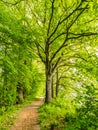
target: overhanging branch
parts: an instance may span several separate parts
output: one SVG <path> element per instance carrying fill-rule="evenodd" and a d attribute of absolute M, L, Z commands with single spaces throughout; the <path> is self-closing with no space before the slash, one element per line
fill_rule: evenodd
<path fill-rule="evenodd" d="M 87 33 L 82 33 L 80 34 L 68 33 L 74 35 L 74 36 L 68 38 L 68 40 L 71 39 L 76 39 L 87 36 L 98 35 L 98 33 L 95 33 L 89 32 Z"/>

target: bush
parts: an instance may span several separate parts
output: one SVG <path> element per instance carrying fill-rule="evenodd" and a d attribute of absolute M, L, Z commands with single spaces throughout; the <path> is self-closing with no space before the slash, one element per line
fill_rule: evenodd
<path fill-rule="evenodd" d="M 50 104 L 46 104 L 42 106 L 41 107 L 39 110 L 40 114 L 40 118 L 39 121 L 41 125 L 42 130 L 43 130 L 47 129 L 45 130 L 51 129 L 51 130 L 55 128 L 59 130 L 62 130 L 64 127 L 64 119 L 67 113 L 69 113 L 70 109 L 68 109 L 68 106 L 66 104 L 65 99 L 63 99 L 57 98 L 57 99 L 52 101 Z"/>
<path fill-rule="evenodd" d="M 76 99 L 76 104 L 78 104 L 78 106 L 79 106 L 79 102 L 81 102 L 80 107 L 77 108 L 77 105 L 76 108 L 76 112 L 75 114 L 71 114 L 71 113 L 65 117 L 65 130 L 97 130 L 98 128 L 98 103 L 96 95 L 94 86 L 92 85 L 88 86 L 88 85 L 83 86 L 87 89 L 86 90 L 84 94 L 80 95 L 76 98 L 77 100 Z"/>

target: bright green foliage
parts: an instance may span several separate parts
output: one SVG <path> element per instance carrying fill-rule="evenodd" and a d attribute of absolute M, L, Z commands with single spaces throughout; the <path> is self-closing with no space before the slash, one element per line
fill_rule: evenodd
<path fill-rule="evenodd" d="M 83 130 L 81 129 L 90 130 L 97 130 L 98 126 L 98 100 L 96 96 L 97 92 L 98 94 L 98 90 L 96 90 L 92 84 L 91 85 L 87 85 L 81 86 L 86 90 L 82 92 L 80 89 L 81 93 L 75 97 L 73 101 L 69 102 L 70 98 L 66 100 L 65 98 L 62 98 L 54 100 L 53 102 L 47 105 L 42 106 L 39 111 L 40 111 L 40 122 L 42 130 L 55 129 L 60 130 L 58 129 L 65 130 Z"/>
<path fill-rule="evenodd" d="M 77 130 L 85 129 L 88 130 L 96 130 L 98 127 L 98 101 L 96 96 L 96 92 L 97 92 L 98 92 L 98 90 L 96 91 L 96 90 L 93 85 L 87 86 L 89 85 L 85 85 L 82 87 L 85 87 L 86 93 L 85 90 L 83 95 L 83 93 L 77 97 L 76 96 L 76 100 L 78 103 L 78 108 L 76 105 L 76 112 L 73 116 L 73 114 L 69 115 L 66 116 L 68 117 L 65 117 L 65 130 L 72 130 L 70 129 Z"/>
<path fill-rule="evenodd" d="M 53 89 L 54 98 L 52 102 L 48 104 L 43 105 L 40 109 L 40 121 L 42 128 L 47 130 L 51 128 L 51 129 L 66 130 L 97 130 L 98 126 L 98 73 L 97 75 L 98 69 L 98 30 L 97 18 L 98 16 L 98 0 L 32 0 L 5 0 L 1 0 L 0 3 L 0 114 L 3 115 L 6 113 L 8 107 L 17 103 L 22 103 L 28 96 L 35 97 L 36 95 L 40 95 L 43 91 L 44 82 L 46 81 L 48 88 L 46 93 L 50 94 L 50 99 L 47 98 L 47 102 L 50 102 L 53 97 L 51 98 L 52 93 L 48 93 L 51 88 Z M 58 85 L 58 96 L 56 99 L 56 85 Z M 44 77 L 44 68 L 47 70 Z M 57 68 L 58 70 L 58 80 L 57 77 Z M 44 66 L 40 62 L 44 62 Z M 50 80 L 54 82 L 49 83 Z"/>
<path fill-rule="evenodd" d="M 33 64 L 33 60 L 36 60 L 36 55 L 34 55 L 34 48 L 31 37 L 29 30 L 27 30 L 27 27 L 26 27 L 21 19 L 14 15 L 13 10 L 5 5 L 0 3 L 0 55 L 0 80 L 0 106 L 6 106 L 15 104 L 19 102 L 21 102 L 18 96 L 19 96 L 19 92 L 17 91 L 21 91 L 23 95 L 22 99 L 23 98 L 25 98 L 29 95 L 33 95 L 33 97 L 35 97 L 39 91 L 39 87 L 41 86 L 41 82 L 44 82 L 41 79 L 43 75 L 41 71 L 38 70 L 38 67 Z"/>
<path fill-rule="evenodd" d="M 67 103 L 67 100 L 63 98 L 59 98 L 55 100 L 54 100 L 49 104 L 44 105 L 39 109 L 40 115 L 40 121 L 39 119 L 41 126 L 42 130 L 54 129 L 55 127 L 59 129 L 63 129 L 64 127 L 64 120 L 67 114 L 71 114 L 69 113 L 74 114 L 75 112 L 74 102 L 72 107 L 71 105 L 68 101 Z"/>

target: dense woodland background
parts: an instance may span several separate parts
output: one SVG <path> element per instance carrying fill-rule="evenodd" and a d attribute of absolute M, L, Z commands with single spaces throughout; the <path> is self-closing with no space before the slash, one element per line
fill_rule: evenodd
<path fill-rule="evenodd" d="M 40 119 L 39 119 L 42 129 L 43 130 L 49 130 L 47 129 L 56 130 L 98 130 L 98 0 L 1 0 L 0 3 L 0 113 L 1 115 L 5 114 L 9 107 L 15 106 L 17 104 L 22 104 L 29 96 L 31 100 L 38 96 L 45 96 L 45 104 L 39 109 L 40 115 Z"/>

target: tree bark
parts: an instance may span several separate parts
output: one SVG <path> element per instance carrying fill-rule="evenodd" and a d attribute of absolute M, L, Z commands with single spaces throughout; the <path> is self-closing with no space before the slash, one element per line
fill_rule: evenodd
<path fill-rule="evenodd" d="M 51 88 L 52 94 L 52 98 L 54 98 L 54 91 L 53 80 L 53 75 L 52 78 L 52 83 Z"/>
<path fill-rule="evenodd" d="M 59 80 L 58 73 L 58 69 L 57 67 L 56 76 L 56 98 L 58 96 L 59 88 Z"/>
<path fill-rule="evenodd" d="M 52 98 L 52 77 L 48 70 L 48 68 L 46 68 L 46 97 L 45 102 L 47 103 L 51 102 Z"/>
<path fill-rule="evenodd" d="M 45 67 L 47 67 L 45 69 L 46 73 L 45 71 L 46 79 L 46 94 L 45 103 L 50 103 L 52 99 L 52 81 L 53 79 L 52 74 L 52 70 L 51 65 L 47 63 Z"/>

